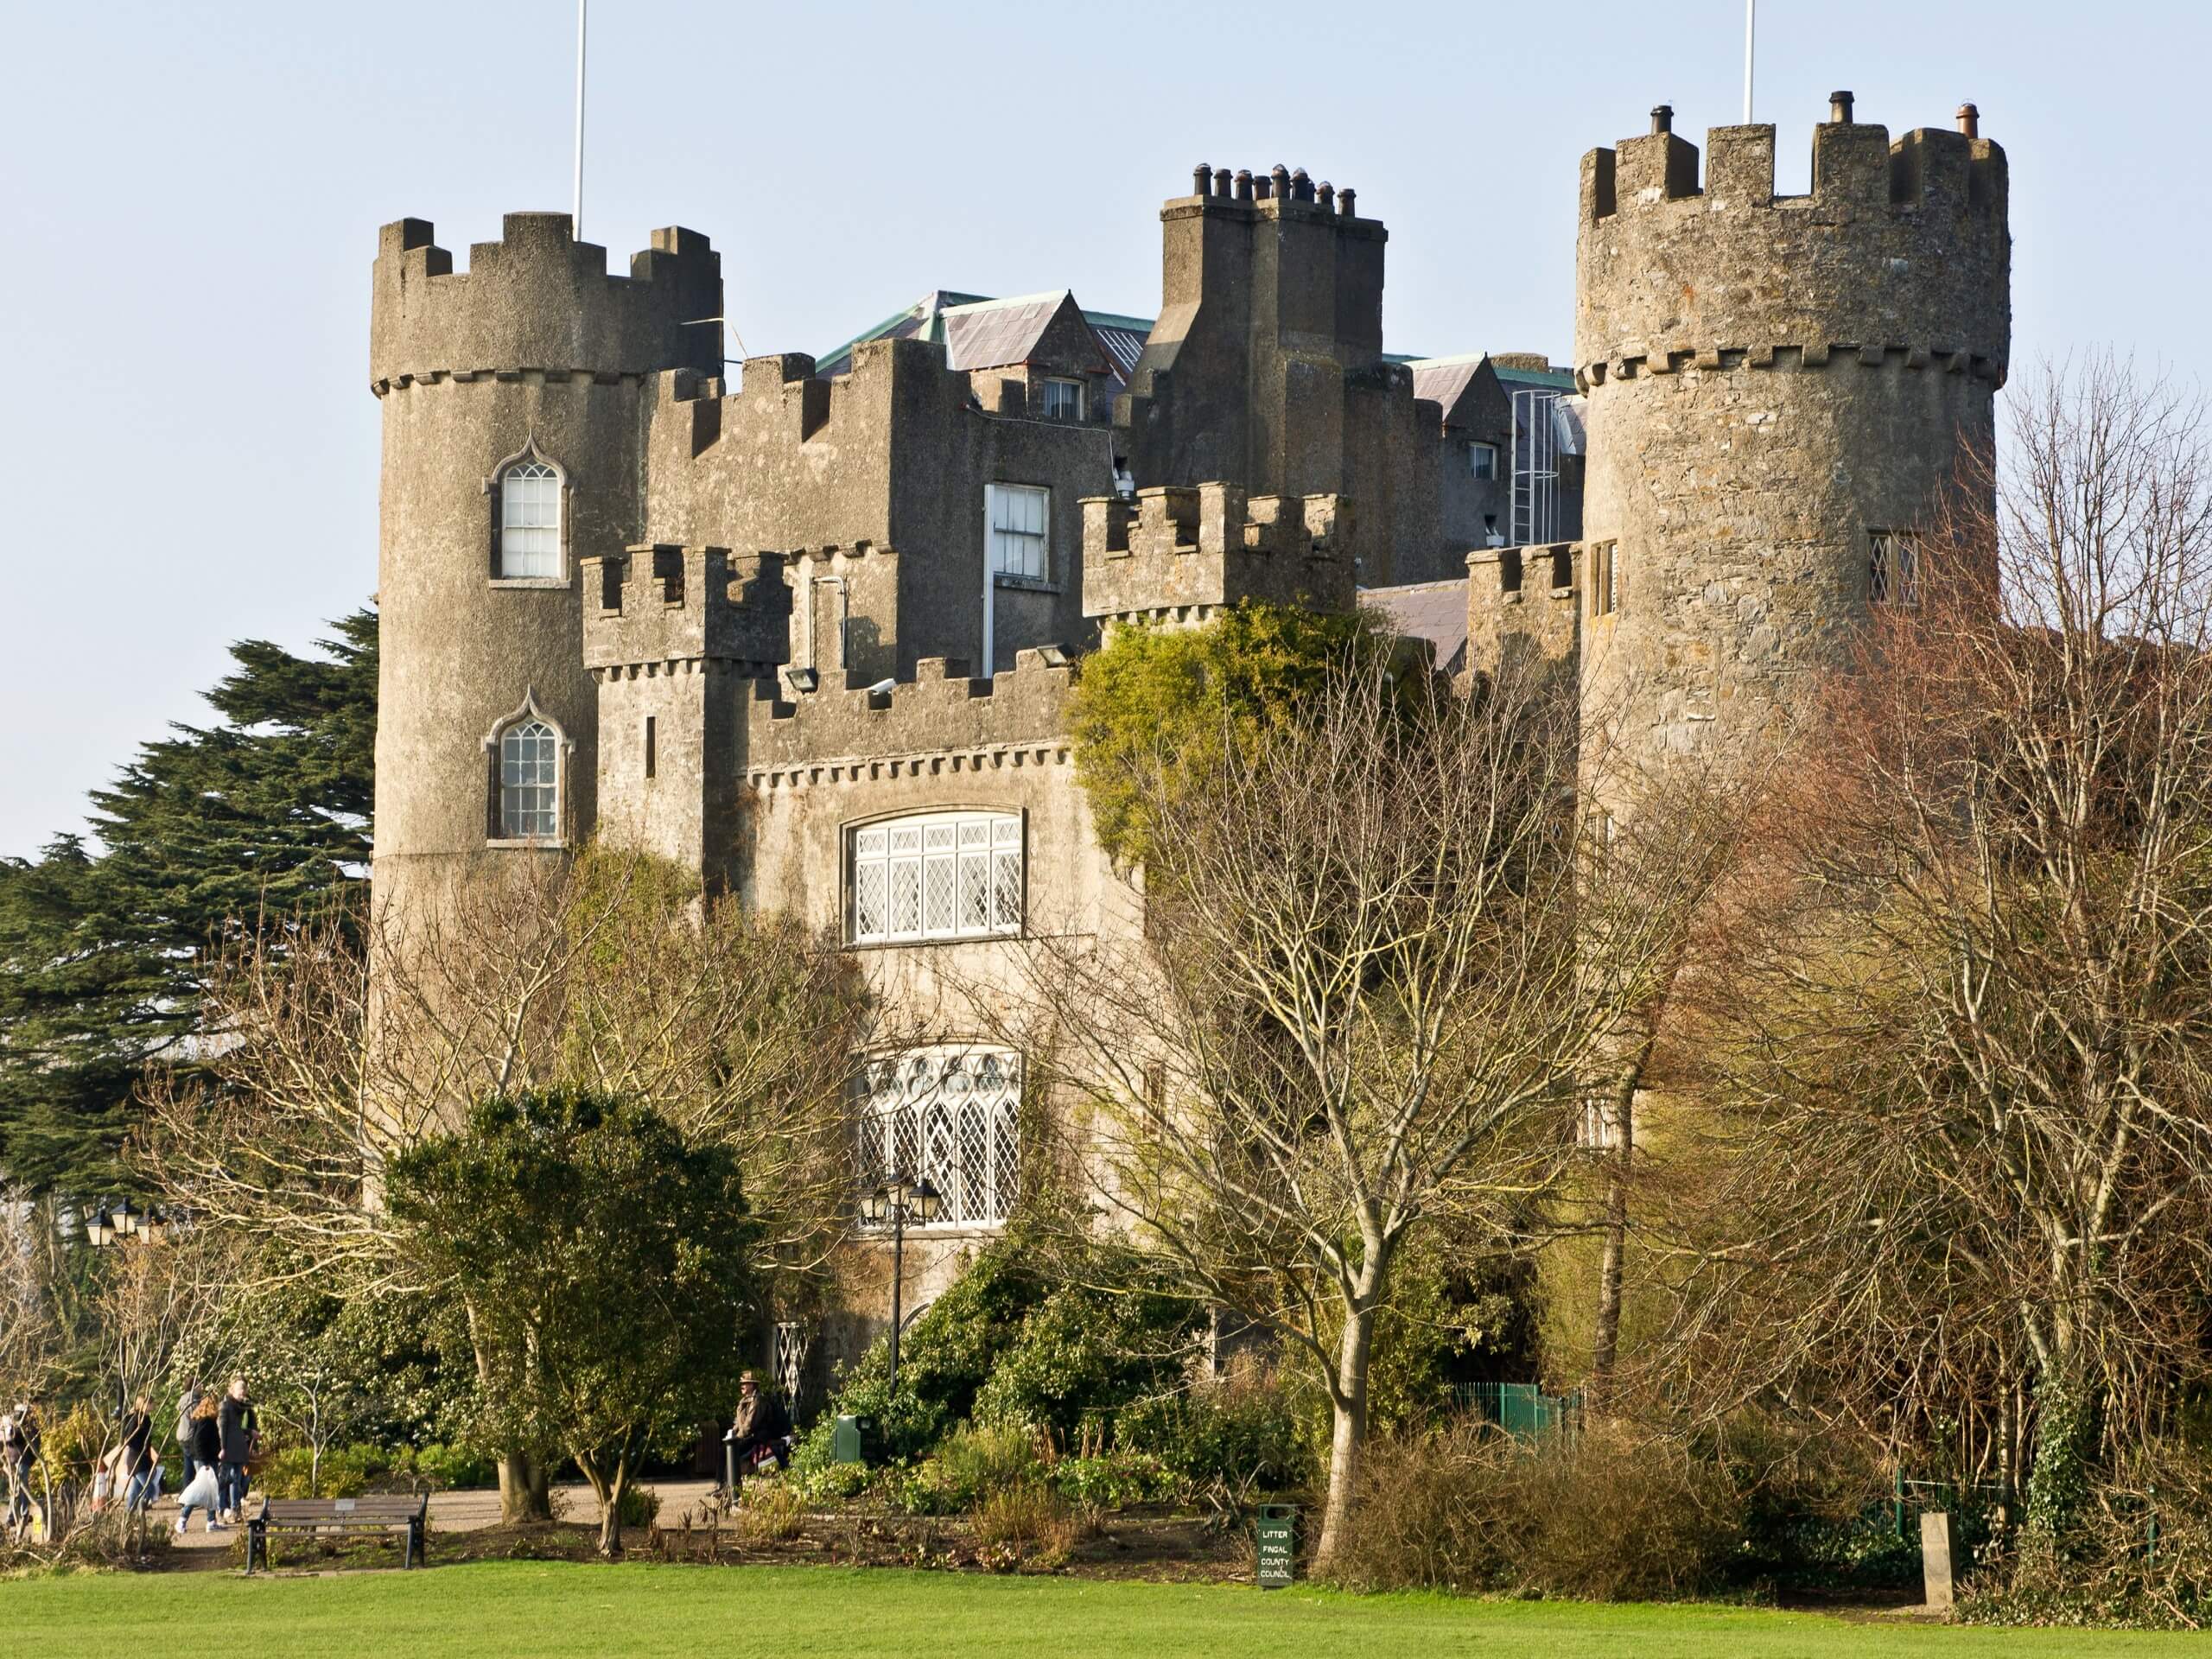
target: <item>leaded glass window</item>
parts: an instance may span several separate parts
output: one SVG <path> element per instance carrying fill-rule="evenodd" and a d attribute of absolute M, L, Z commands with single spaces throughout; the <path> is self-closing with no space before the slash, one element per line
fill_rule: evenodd
<path fill-rule="evenodd" d="M 995 1225 L 1006 1220 L 1019 1194 L 1020 1063 L 1018 1055 L 1002 1051 L 945 1046 L 879 1058 L 863 1067 L 862 1161 L 871 1180 L 928 1179 L 943 1197 L 938 1226 Z"/>
<path fill-rule="evenodd" d="M 1018 813 L 932 813 L 855 828 L 849 836 L 850 896 L 848 934 L 853 943 L 874 944 L 988 937 L 1018 933 L 1023 923 L 1024 873 L 1023 821 Z"/>

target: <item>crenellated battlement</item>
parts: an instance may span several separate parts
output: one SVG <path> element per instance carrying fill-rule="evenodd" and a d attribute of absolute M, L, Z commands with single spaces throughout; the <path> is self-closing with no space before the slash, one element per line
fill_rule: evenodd
<path fill-rule="evenodd" d="M 585 664 L 599 679 L 684 671 L 710 664 L 721 671 L 755 677 L 771 676 L 785 658 L 791 599 L 781 557 L 775 555 L 733 556 L 727 549 L 663 544 L 633 546 L 620 555 L 587 557 L 582 560 Z"/>
<path fill-rule="evenodd" d="M 1211 483 L 1192 486 L 1164 486 L 1139 491 L 1134 501 L 1117 496 L 1084 499 L 1084 614 L 1112 620 L 1204 621 L 1219 608 L 1249 598 L 1331 611 L 1349 610 L 1355 598 L 1355 518 L 1351 500 L 1335 494 L 1249 497 L 1236 486 Z"/>
<path fill-rule="evenodd" d="M 383 226 L 374 271 L 371 354 L 371 385 L 378 395 L 418 382 L 524 373 L 611 380 L 682 367 L 712 375 L 721 365 L 721 285 L 718 256 L 702 234 L 677 226 L 655 231 L 651 246 L 632 257 L 629 276 L 609 276 L 603 246 L 575 241 L 568 213 L 505 214 L 500 240 L 472 245 L 468 270 L 456 273 L 429 220 L 406 219 Z"/>
<path fill-rule="evenodd" d="M 1702 175 L 1698 148 L 1673 133 L 1671 110 L 1654 110 L 1653 130 L 1583 158 L 1575 366 L 1585 390 L 1643 373 L 1689 369 L 1821 367 L 1840 358 L 1967 372 L 2001 384 L 2009 356 L 2009 238 L 2006 161 L 2001 147 L 1979 136 L 1979 114 L 1965 105 L 1957 131 L 1916 129 L 1892 143 L 1885 126 L 1853 121 L 1852 95 L 1840 92 L 1814 136 L 1812 191 L 1804 196 L 1775 195 L 1775 127 L 1763 124 L 1713 128 Z"/>
<path fill-rule="evenodd" d="M 753 782 L 798 782 L 817 774 L 899 775 L 902 768 L 944 774 L 1066 759 L 1067 697 L 1073 681 L 1070 660 L 1056 647 L 1018 652 L 1014 668 L 990 677 L 973 677 L 964 658 L 923 658 L 914 680 L 887 688 L 829 686 L 772 705 L 752 726 L 750 760 Z"/>

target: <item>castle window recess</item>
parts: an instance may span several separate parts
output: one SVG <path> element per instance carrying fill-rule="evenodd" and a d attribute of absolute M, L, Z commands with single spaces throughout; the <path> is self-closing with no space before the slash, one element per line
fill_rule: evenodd
<path fill-rule="evenodd" d="M 1084 387 L 1080 381 L 1059 378 L 1045 378 L 1041 384 L 1041 412 L 1046 419 L 1079 422 L 1084 418 Z"/>
<path fill-rule="evenodd" d="M 509 467 L 499 480 L 501 519 L 498 575 L 503 579 L 558 578 L 563 575 L 560 542 L 561 482 L 557 470 L 543 461 L 525 461 Z"/>
<path fill-rule="evenodd" d="M 500 736 L 499 747 L 499 818 L 500 836 L 512 840 L 551 840 L 557 837 L 559 817 L 558 786 L 559 736 L 546 721 L 533 717 L 509 727 Z"/>
<path fill-rule="evenodd" d="M 936 1227 L 996 1224 L 1007 1219 L 1017 1196 L 1020 1169 L 1019 1127 L 1020 1058 L 1007 1051 L 941 1046 L 909 1051 L 867 1062 L 860 1079 L 865 1109 L 861 1115 L 862 1170 L 870 1181 L 897 1176 L 929 1179 L 944 1197 Z"/>
<path fill-rule="evenodd" d="M 1046 488 L 994 483 L 987 486 L 991 563 L 995 572 L 1027 580 L 1045 581 L 1049 577 L 1049 519 L 1050 492 Z"/>
<path fill-rule="evenodd" d="M 1495 480 L 1497 477 L 1498 447 L 1491 443 L 1476 442 L 1468 443 L 1468 450 L 1471 474 L 1478 480 Z"/>
<path fill-rule="evenodd" d="M 1920 578 L 1916 544 L 1908 537 L 1885 531 L 1871 531 L 1870 597 L 1873 604 L 1916 608 L 1920 600 Z"/>
<path fill-rule="evenodd" d="M 1594 617 L 1615 614 L 1618 606 L 1618 587 L 1617 561 L 1617 543 L 1606 542 L 1594 544 L 1591 550 L 1590 576 L 1590 613 Z"/>
<path fill-rule="evenodd" d="M 941 813 L 910 817 L 857 827 L 850 832 L 850 941 L 856 944 L 884 944 L 994 937 L 1019 933 L 1022 919 L 1025 879 L 1022 821 L 1017 814 Z"/>

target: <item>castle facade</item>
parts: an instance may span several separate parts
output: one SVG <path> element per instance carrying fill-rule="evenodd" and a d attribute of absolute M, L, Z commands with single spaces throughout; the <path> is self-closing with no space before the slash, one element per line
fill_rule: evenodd
<path fill-rule="evenodd" d="M 1065 709 L 1074 664 L 1117 623 L 1190 624 L 1249 596 L 1336 609 L 1370 602 L 1456 671 L 1533 649 L 1573 667 L 1593 698 L 1637 688 L 1631 742 L 1656 760 L 1757 732 L 1788 705 L 1878 604 L 1911 603 L 1920 577 L 1910 531 L 1967 446 L 1988 442 L 2010 345 L 2005 158 L 1973 115 L 1893 140 L 1840 95 L 1815 133 L 1811 193 L 1777 196 L 1773 126 L 1716 128 L 1703 156 L 1656 110 L 1651 130 L 1583 160 L 1573 365 L 1483 353 L 1408 361 L 1383 352 L 1384 226 L 1343 191 L 1296 173 L 1195 169 L 1190 192 L 1162 207 L 1163 291 L 1157 321 L 1098 318 L 1063 291 L 996 302 L 938 296 L 831 357 L 756 356 L 726 378 L 719 259 L 704 236 L 671 227 L 615 276 L 562 214 L 515 213 L 461 272 L 423 220 L 385 226 L 375 265 L 370 381 L 384 410 L 374 894 L 403 912 L 508 859 L 557 855 L 594 835 L 681 860 L 711 884 L 830 928 L 931 1041 L 860 1064 L 884 1161 L 914 1165 L 947 1195 L 938 1260 L 998 1226 L 1021 1182 L 1021 1056 L 978 1041 L 948 987 L 988 982 L 1025 932 L 1134 930 L 1141 900 L 1099 853 L 1071 765 Z"/>

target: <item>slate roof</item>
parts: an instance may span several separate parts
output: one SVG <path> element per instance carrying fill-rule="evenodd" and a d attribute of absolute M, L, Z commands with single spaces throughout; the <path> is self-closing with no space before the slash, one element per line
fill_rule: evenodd
<path fill-rule="evenodd" d="M 1453 675 L 1465 669 L 1467 641 L 1467 580 L 1463 577 L 1444 581 L 1360 590 L 1361 602 L 1382 613 L 1391 629 L 1400 637 L 1426 640 L 1433 646 L 1436 668 Z"/>
<path fill-rule="evenodd" d="M 861 343 L 887 338 L 920 338 L 944 340 L 948 346 L 949 366 L 958 370 L 985 367 L 1023 360 L 1020 355 L 998 356 L 1003 338 L 1023 325 L 1013 315 L 959 325 L 962 332 L 976 328 L 975 356 L 967 356 L 953 336 L 956 313 L 979 317 L 982 308 L 1010 308 L 1017 314 L 1041 305 L 1034 327 L 1039 333 L 1069 291 L 1001 299 L 952 290 L 934 290 L 817 359 L 817 372 L 828 377 L 849 372 L 853 349 Z M 1084 309 L 1082 314 L 1097 337 L 1118 379 L 1127 382 L 1152 327 L 1151 319 Z"/>

